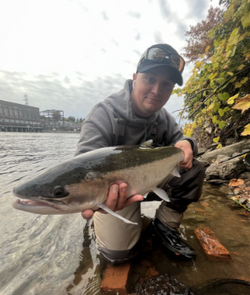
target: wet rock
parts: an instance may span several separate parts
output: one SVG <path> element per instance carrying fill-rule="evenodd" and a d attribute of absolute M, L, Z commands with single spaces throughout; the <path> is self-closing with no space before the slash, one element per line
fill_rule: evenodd
<path fill-rule="evenodd" d="M 104 275 L 104 278 L 101 284 L 101 294 L 107 294 L 111 295 L 114 294 L 126 295 L 127 293 L 128 276 L 130 271 L 131 266 L 130 262 L 125 264 L 117 265 L 108 265 Z"/>
<path fill-rule="evenodd" d="M 223 185 L 219 188 L 219 190 L 220 192 L 226 195 L 233 195 L 233 192 L 231 188 L 227 186 Z"/>
<path fill-rule="evenodd" d="M 241 193 L 241 189 L 239 188 L 235 188 L 233 191 L 234 196 L 235 195 L 239 195 Z"/>
<path fill-rule="evenodd" d="M 218 185 L 225 184 L 229 182 L 228 180 L 218 179 L 210 179 L 205 181 L 209 182 L 207 183 Z"/>
<path fill-rule="evenodd" d="M 213 209 L 209 207 L 206 207 L 205 210 L 207 212 L 211 212 L 209 213 L 213 212 Z"/>
<path fill-rule="evenodd" d="M 243 159 L 239 157 L 240 158 L 235 158 L 223 163 L 219 164 L 218 161 L 219 161 L 224 157 L 220 155 L 219 155 L 216 161 L 209 166 L 206 171 L 206 178 L 207 180 L 217 178 L 226 180 L 227 179 L 231 179 L 236 177 L 246 170 L 243 164 Z"/>
<path fill-rule="evenodd" d="M 248 199 L 247 197 L 241 196 L 238 200 L 238 202 L 242 204 L 246 202 Z"/>
<path fill-rule="evenodd" d="M 147 269 L 146 274 L 147 277 L 150 277 L 154 276 L 159 275 L 159 272 L 157 271 L 156 270 L 154 267 L 151 267 Z"/>
<path fill-rule="evenodd" d="M 225 143 L 226 146 L 231 145 L 235 143 L 235 139 L 233 138 L 228 138 Z"/>
<path fill-rule="evenodd" d="M 250 180 L 250 172 L 245 172 L 241 174 L 240 173 L 239 178 L 246 180 Z"/>
<path fill-rule="evenodd" d="M 174 277 L 167 274 L 163 275 L 161 275 L 149 278 L 145 280 L 141 283 L 138 283 L 135 288 L 136 290 L 135 295 L 141 295 L 145 294 L 150 295 L 158 295 L 162 294 L 169 295 L 194 295 L 192 291 L 186 286 L 180 282 Z"/>
<path fill-rule="evenodd" d="M 206 152 L 208 150 L 205 148 L 199 148 L 198 151 L 198 156 L 200 156 Z"/>
<path fill-rule="evenodd" d="M 202 163 L 206 170 L 206 176 L 205 181 L 214 184 L 221 184 L 225 183 L 232 178 L 238 178 L 239 176 L 244 179 L 250 179 L 250 175 L 244 173 L 250 173 L 250 153 L 245 158 L 245 160 L 243 156 L 238 156 L 239 154 L 249 151 L 250 143 L 250 138 L 224 147 L 220 149 L 216 149 L 212 150 L 208 149 L 204 154 L 204 150 L 200 150 L 200 152 L 198 155 L 197 160 Z M 222 160 L 228 160 L 219 164 L 218 161 Z M 236 158 L 230 159 L 232 156 L 236 156 Z M 230 144 L 231 140 L 226 143 Z M 245 174 L 243 176 L 240 174 Z M 249 161 L 246 161 L 247 158 Z"/>
<path fill-rule="evenodd" d="M 206 211 L 203 209 L 199 208 L 195 208 L 194 211 L 198 213 L 204 213 Z"/>
<path fill-rule="evenodd" d="M 226 248 L 222 245 L 216 236 L 213 231 L 212 231 L 208 228 L 197 228 L 195 231 L 196 236 L 201 244 L 202 247 L 209 259 L 213 260 L 224 259 L 229 259 L 231 258 L 230 254 Z"/>
<path fill-rule="evenodd" d="M 209 204 L 210 203 L 204 201 L 200 202 L 201 205 L 206 208 L 207 206 L 208 208 Z"/>
<path fill-rule="evenodd" d="M 249 140 L 245 140 L 228 146 L 226 146 L 220 149 L 216 149 L 212 151 L 209 151 L 202 155 L 202 156 L 197 158 L 200 162 L 207 161 L 211 163 L 212 159 L 216 159 L 218 155 L 223 155 L 229 157 L 236 152 L 240 153 L 241 152 L 246 149 L 249 149 L 250 145 L 250 138 Z"/>

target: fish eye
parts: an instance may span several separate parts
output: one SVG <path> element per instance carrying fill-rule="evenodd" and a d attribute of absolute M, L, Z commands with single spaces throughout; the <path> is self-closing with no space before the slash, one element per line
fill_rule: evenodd
<path fill-rule="evenodd" d="M 69 193 L 65 191 L 63 187 L 61 186 L 57 186 L 54 188 L 53 195 L 55 198 L 59 198 L 66 197 Z"/>

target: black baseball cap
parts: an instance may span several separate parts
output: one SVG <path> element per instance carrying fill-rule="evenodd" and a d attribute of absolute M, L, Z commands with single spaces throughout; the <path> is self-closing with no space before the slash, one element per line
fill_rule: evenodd
<path fill-rule="evenodd" d="M 155 44 L 146 50 L 141 57 L 137 66 L 137 73 L 143 73 L 153 68 L 161 66 L 165 66 L 171 69 L 171 74 L 173 79 L 178 85 L 182 86 L 183 82 L 182 73 L 184 69 L 185 63 L 184 59 L 182 58 L 174 48 L 167 44 Z"/>

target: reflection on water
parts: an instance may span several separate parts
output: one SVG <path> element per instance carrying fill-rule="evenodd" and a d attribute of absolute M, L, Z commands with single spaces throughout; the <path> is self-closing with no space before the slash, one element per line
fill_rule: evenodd
<path fill-rule="evenodd" d="M 95 240 L 92 221 L 85 222 L 79 214 L 52 216 L 38 215 L 16 210 L 10 205 L 15 199 L 12 194 L 13 187 L 22 181 L 31 178 L 37 173 L 62 161 L 73 157 L 79 136 L 78 134 L 0 133 L 0 214 L 1 218 L 0 237 L 0 294 L 7 295 L 45 295 L 50 294 L 57 295 L 79 295 L 83 294 L 100 295 L 101 266 L 95 247 Z M 198 254 L 196 260 L 188 261 L 179 261 L 166 255 L 162 248 L 156 247 L 151 251 L 142 253 L 141 259 L 150 260 L 158 272 L 173 275 L 186 285 L 191 286 L 216 278 L 238 278 L 250 280 L 249 276 L 250 270 L 250 257 L 249 246 L 250 242 L 249 227 L 249 220 L 242 210 L 229 201 L 219 192 L 217 187 L 205 186 L 202 198 L 199 203 L 192 204 L 185 215 L 184 221 L 181 228 L 181 233 L 196 250 Z M 198 227 L 209 227 L 217 236 L 221 242 L 230 252 L 233 260 L 212 262 L 208 260 L 195 236 L 193 231 Z M 159 202 L 151 202 L 143 204 L 144 223 L 150 222 L 148 217 L 153 217 Z M 140 273 L 136 260 L 132 280 Z"/>

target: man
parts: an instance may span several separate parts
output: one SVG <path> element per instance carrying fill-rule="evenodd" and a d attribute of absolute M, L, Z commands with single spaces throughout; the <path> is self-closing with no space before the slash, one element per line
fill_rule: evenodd
<path fill-rule="evenodd" d="M 133 74 L 133 80 L 127 80 L 123 89 L 118 93 L 112 95 L 94 107 L 82 125 L 81 133 L 76 155 L 92 150 L 108 146 L 123 145 L 137 145 L 149 139 L 153 139 L 156 146 L 168 146 L 173 145 L 183 150 L 184 159 L 179 165 L 181 178 L 173 177 L 163 188 L 168 192 L 171 202 L 162 202 L 156 212 L 156 216 L 150 225 L 155 233 L 164 243 L 167 248 L 173 252 L 190 258 L 195 255 L 195 251 L 179 238 L 178 230 L 184 213 L 190 203 L 198 200 L 201 194 L 204 177 L 204 167 L 193 158 L 197 153 L 197 146 L 194 139 L 184 137 L 180 129 L 174 119 L 163 107 L 169 99 L 176 83 L 183 85 L 182 73 L 185 63 L 183 59 L 174 48 L 166 44 L 157 44 L 148 48 L 142 56 L 137 66 L 136 74 Z M 127 224 L 111 215 L 98 211 L 85 210 L 82 214 L 83 218 L 90 219 L 94 214 L 94 224 L 98 247 L 101 254 L 105 259 L 113 263 L 120 263 L 132 259 L 138 251 L 138 243 L 141 231 L 140 201 L 144 198 L 138 194 L 127 199 L 127 183 L 120 183 L 111 185 L 106 203 L 109 208 L 128 219 L 139 224 L 138 226 Z"/>

